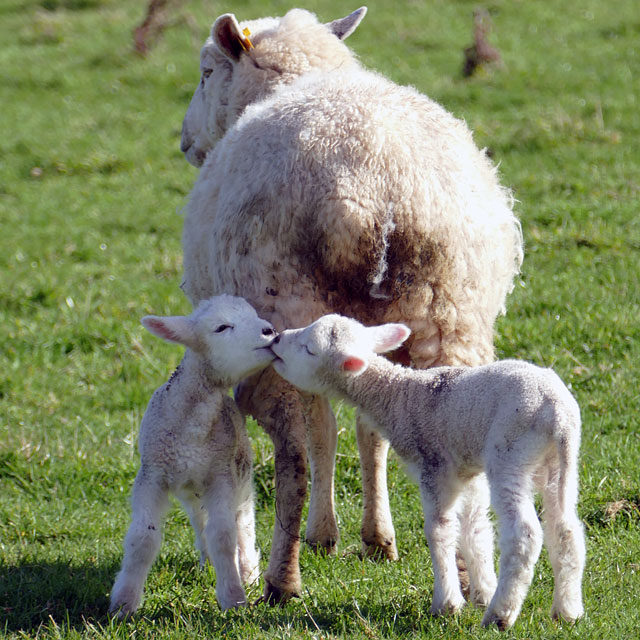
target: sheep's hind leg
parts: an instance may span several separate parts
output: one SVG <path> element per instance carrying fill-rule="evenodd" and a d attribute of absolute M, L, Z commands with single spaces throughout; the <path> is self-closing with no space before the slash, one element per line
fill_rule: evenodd
<path fill-rule="evenodd" d="M 307 417 L 307 435 L 309 459 L 311 474 L 311 490 L 306 531 L 306 542 L 316 550 L 323 550 L 328 553 L 334 553 L 339 539 L 339 532 L 335 516 L 334 495 L 334 479 L 337 438 L 337 425 L 329 400 L 315 395 L 309 402 Z"/>
<path fill-rule="evenodd" d="M 304 413 L 304 404 L 299 393 L 270 368 L 244 382 L 237 388 L 236 399 L 239 407 L 243 413 L 253 415 L 269 435 L 274 443 L 276 485 L 276 519 L 268 567 L 264 574 L 265 585 L 263 599 L 272 604 L 283 602 L 300 593 L 301 579 L 299 567 L 300 527 L 307 485 L 307 468 L 305 440 L 306 436 L 306 421 Z"/>
<path fill-rule="evenodd" d="M 204 536 L 204 531 L 206 523 L 206 512 L 202 502 L 202 498 L 190 492 L 176 492 L 175 495 L 179 500 L 188 516 L 195 534 L 195 546 L 199 554 L 199 559 L 200 567 L 203 569 L 208 558 L 208 553 Z"/>
<path fill-rule="evenodd" d="M 366 556 L 382 557 L 391 560 L 397 560 L 398 556 L 395 535 L 389 503 L 387 484 L 387 455 L 389 447 L 389 443 L 373 429 L 365 424 L 359 415 L 357 421 L 357 439 L 360 456 L 363 488 L 363 503 L 364 511 L 361 531 L 362 545 L 362 553 Z"/>
<path fill-rule="evenodd" d="M 145 581 L 154 560 L 161 546 L 163 520 L 169 506 L 168 493 L 160 484 L 150 479 L 140 470 L 135 481 L 132 494 L 132 520 L 124 541 L 124 556 L 121 569 L 117 576 L 112 590 L 109 613 L 123 619 L 134 613 L 140 605 Z"/>

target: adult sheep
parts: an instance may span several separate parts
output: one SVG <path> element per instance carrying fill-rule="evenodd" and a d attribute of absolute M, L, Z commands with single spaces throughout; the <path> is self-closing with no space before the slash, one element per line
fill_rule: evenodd
<path fill-rule="evenodd" d="M 240 23 L 229 13 L 218 18 L 201 53 L 201 78 L 184 120 L 181 148 L 191 163 L 202 168 L 185 211 L 183 242 L 185 270 L 183 288 L 192 303 L 222 293 L 244 296 L 278 330 L 305 326 L 326 313 L 337 312 L 370 324 L 401 322 L 411 327 L 412 336 L 395 358 L 420 369 L 436 365 L 477 365 L 493 359 L 493 326 L 522 260 L 522 238 L 507 189 L 500 187 L 494 166 L 474 144 L 467 126 L 413 88 L 399 86 L 362 67 L 343 41 L 357 26 L 367 10 L 363 7 L 345 18 L 323 25 L 308 11 L 293 9 L 284 16 Z M 300 521 L 306 493 L 307 443 L 312 481 L 306 540 L 331 551 L 339 538 L 332 496 L 337 424 L 326 399 L 301 395 L 269 369 L 237 389 L 238 404 L 264 427 L 275 444 L 276 520 L 269 564 L 265 573 L 264 599 L 277 602 L 301 590 L 298 561 Z M 361 423 L 357 431 L 363 477 L 363 552 L 398 557 L 386 488 L 387 443 Z"/>

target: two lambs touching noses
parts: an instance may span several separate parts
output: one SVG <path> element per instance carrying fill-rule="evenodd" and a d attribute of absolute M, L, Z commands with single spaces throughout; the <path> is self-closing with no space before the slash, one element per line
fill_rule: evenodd
<path fill-rule="evenodd" d="M 456 548 L 460 549 L 469 569 L 471 602 L 487 607 L 482 624 L 507 629 L 516 620 L 530 584 L 543 539 L 533 500 L 534 487 L 542 492 L 545 514 L 545 536 L 555 579 L 552 615 L 571 621 L 583 615 L 581 584 L 585 558 L 584 533 L 576 512 L 578 485 L 577 463 L 580 437 L 580 409 L 555 372 L 520 361 L 503 361 L 474 368 L 450 367 L 415 370 L 396 365 L 377 355 L 398 348 L 411 333 L 402 323 L 369 327 L 335 314 L 324 316 L 306 328 L 276 333 L 243 298 L 224 295 L 202 301 L 190 316 L 145 317 L 142 324 L 156 336 L 187 346 L 184 358 L 173 376 L 153 394 L 141 424 L 139 445 L 142 462 L 133 487 L 131 524 L 124 543 L 124 560 L 112 591 L 110 611 L 123 619 L 139 608 L 146 577 L 161 545 L 161 531 L 170 491 L 182 502 L 194 529 L 202 564 L 209 558 L 217 574 L 216 595 L 223 609 L 247 604 L 243 585 L 259 578 L 259 555 L 255 546 L 251 448 L 241 415 L 226 390 L 242 378 L 271 364 L 282 377 L 308 393 L 341 396 L 359 407 L 369 424 L 387 438 L 419 483 L 434 574 L 433 614 L 459 610 L 464 604 L 456 569 Z M 497 582 L 493 565 L 493 535 L 488 513 L 489 501 L 499 517 L 500 574 Z M 490 497 L 485 482 L 473 481 L 484 473 L 489 481 Z"/>
<path fill-rule="evenodd" d="M 399 348 L 411 331 L 401 323 L 367 327 L 353 320 L 335 314 L 324 316 L 305 328 L 282 332 L 271 347 L 277 357 L 272 366 L 281 376 L 305 392 L 340 396 L 358 406 L 369 424 L 387 438 L 419 484 L 434 575 L 433 614 L 456 611 L 464 605 L 456 568 L 456 548 L 461 552 L 469 569 L 471 602 L 488 607 L 482 620 L 484 627 L 495 623 L 501 629 L 508 629 L 517 618 L 533 576 L 534 568 L 542 547 L 543 533 L 532 498 L 535 488 L 542 493 L 544 512 L 544 535 L 554 575 L 553 617 L 573 621 L 583 614 L 581 584 L 585 558 L 584 532 L 576 511 L 578 487 L 577 464 L 580 440 L 580 408 L 556 373 L 521 361 L 507 360 L 473 368 L 447 367 L 417 370 L 395 365 L 377 354 Z M 497 585 L 493 562 L 493 536 L 488 514 L 489 500 L 499 519 L 500 570 Z M 490 496 L 484 482 L 476 482 L 484 473 L 488 479 Z"/>

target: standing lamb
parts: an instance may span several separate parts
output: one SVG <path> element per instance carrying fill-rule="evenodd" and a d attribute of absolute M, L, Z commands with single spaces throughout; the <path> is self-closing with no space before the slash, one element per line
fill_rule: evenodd
<path fill-rule="evenodd" d="M 193 303 L 220 292 L 243 296 L 279 330 L 303 326 L 328 312 L 339 312 L 367 323 L 404 322 L 414 333 L 396 358 L 419 369 L 441 364 L 477 365 L 493 359 L 493 327 L 522 260 L 522 240 L 509 192 L 500 186 L 494 166 L 476 146 L 466 125 L 411 87 L 402 87 L 362 67 L 343 41 L 356 27 L 366 12 L 364 8 L 324 26 L 310 13 L 295 8 L 283 17 L 238 23 L 231 13 L 217 19 L 201 54 L 201 79 L 184 120 L 181 148 L 190 162 L 202 168 L 184 213 L 184 291 Z M 242 412 L 253 414 L 274 441 L 277 515 L 264 595 L 268 601 L 284 600 L 301 589 L 298 563 L 300 522 L 307 488 L 307 437 L 312 481 L 306 536 L 308 543 L 331 550 L 339 539 L 332 498 L 337 426 L 328 401 L 316 396 L 302 396 L 269 369 L 242 384 L 235 395 Z M 398 557 L 386 486 L 387 443 L 359 420 L 358 438 L 363 476 L 364 515 L 362 533 L 363 552 Z"/>
<path fill-rule="evenodd" d="M 145 316 L 141 322 L 150 332 L 168 341 L 181 343 L 187 347 L 183 360 L 169 380 L 153 394 L 141 424 L 139 442 L 141 465 L 134 484 L 132 498 L 132 521 L 124 542 L 124 560 L 112 590 L 110 611 L 123 618 L 135 612 L 139 606 L 146 577 L 160 548 L 162 523 L 169 505 L 169 492 L 173 493 L 183 505 L 193 526 L 202 565 L 208 558 L 216 570 L 216 594 L 222 609 L 244 605 L 246 600 L 242 584 L 256 581 L 259 573 L 259 557 L 255 542 L 251 447 L 240 412 L 226 391 L 239 380 L 269 365 L 274 356 L 268 347 L 276 335 L 272 326 L 258 317 L 254 309 L 242 299 L 225 295 L 201 302 L 191 315 L 169 317 Z"/>
<path fill-rule="evenodd" d="M 442 367 L 420 372 L 393 364 L 376 354 L 395 349 L 407 339 L 411 331 L 400 323 L 367 328 L 354 320 L 330 314 L 303 329 L 285 331 L 276 338 L 271 348 L 278 357 L 272 365 L 285 379 L 308 393 L 338 395 L 357 405 L 368 424 L 387 438 L 419 483 L 434 574 L 433 614 L 458 610 L 465 603 L 457 580 L 456 545 L 460 548 L 469 570 L 473 602 L 488 607 L 483 619 L 484 627 L 495 622 L 502 631 L 515 623 L 529 586 L 542 545 L 543 534 L 532 497 L 535 487 L 542 493 L 545 519 L 544 531 L 555 580 L 552 615 L 572 621 L 583 614 L 581 583 L 585 557 L 584 533 L 576 512 L 581 413 L 575 400 L 555 372 L 520 361 L 506 360 L 474 368 Z M 489 480 L 491 503 L 499 518 L 500 573 L 496 587 L 491 529 L 487 513 L 462 496 L 466 484 L 483 471 Z"/>

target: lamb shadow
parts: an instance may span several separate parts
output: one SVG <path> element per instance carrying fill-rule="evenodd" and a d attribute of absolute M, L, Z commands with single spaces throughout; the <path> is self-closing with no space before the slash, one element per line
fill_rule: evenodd
<path fill-rule="evenodd" d="M 107 594 L 119 565 L 115 563 L 102 565 L 86 564 L 77 566 L 61 560 L 57 562 L 41 563 L 19 563 L 15 565 L 0 563 L 0 627 L 7 632 L 31 632 L 41 625 L 53 621 L 79 631 L 85 629 L 87 621 L 104 619 L 108 606 Z"/>

